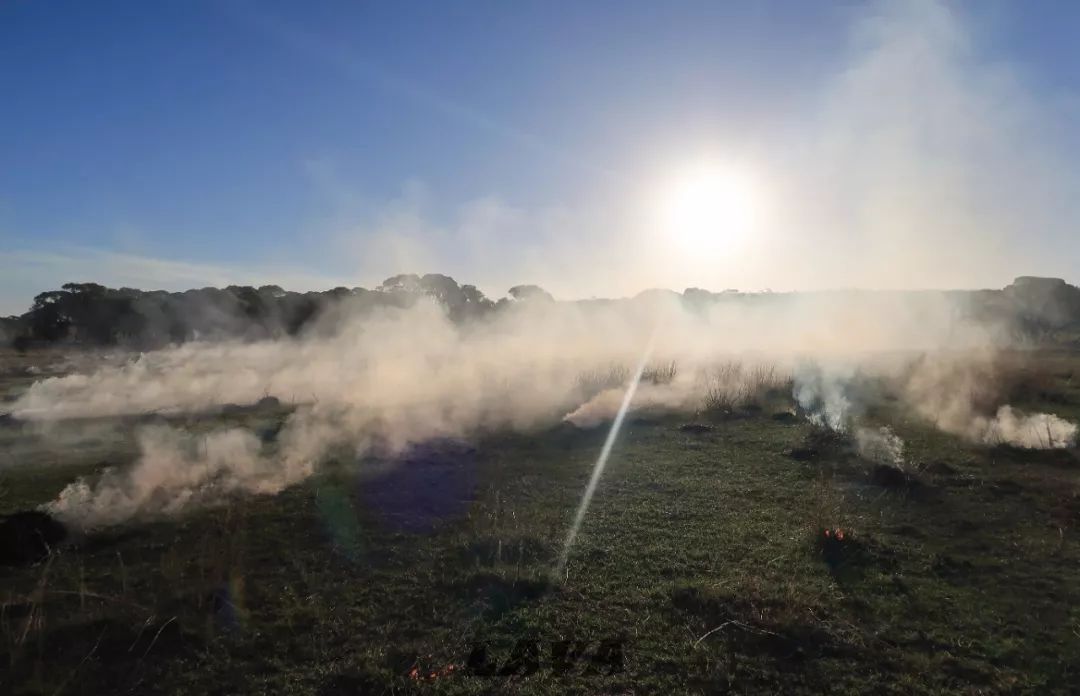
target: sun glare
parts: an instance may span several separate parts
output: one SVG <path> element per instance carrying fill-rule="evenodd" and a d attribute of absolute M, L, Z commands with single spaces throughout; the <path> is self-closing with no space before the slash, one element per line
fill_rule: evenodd
<path fill-rule="evenodd" d="M 685 172 L 670 183 L 661 203 L 661 218 L 662 232 L 681 245 L 699 251 L 707 250 L 716 251 L 729 247 L 750 232 L 757 216 L 757 196 L 751 181 L 738 171 L 712 165 L 701 167 Z"/>

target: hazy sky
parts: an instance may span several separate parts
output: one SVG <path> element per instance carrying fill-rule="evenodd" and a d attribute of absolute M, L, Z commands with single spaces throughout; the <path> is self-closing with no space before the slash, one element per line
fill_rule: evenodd
<path fill-rule="evenodd" d="M 1080 44 L 1080 4 L 1068 2 L 628 2 L 368 2 L 9 0 L 0 3 L 0 314 L 25 311 L 35 293 L 71 280 L 172 290 L 209 285 L 275 283 L 295 290 L 374 284 L 398 272 L 444 272 L 500 297 L 511 284 L 537 282 L 562 297 L 628 294 L 651 286 L 762 289 L 845 287 L 1000 287 L 1019 274 L 1055 275 L 1080 282 Z M 731 184 L 694 233 L 672 232 L 670 197 L 705 167 Z"/>

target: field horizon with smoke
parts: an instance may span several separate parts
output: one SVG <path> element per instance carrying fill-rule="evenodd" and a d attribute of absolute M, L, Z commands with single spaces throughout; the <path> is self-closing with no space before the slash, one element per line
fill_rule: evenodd
<path fill-rule="evenodd" d="M 219 502 L 237 494 L 274 494 L 311 476 L 328 458 L 360 460 L 372 453 L 392 453 L 435 438 L 470 438 L 499 431 L 538 432 L 562 423 L 580 429 L 598 428 L 612 422 L 640 362 L 646 365 L 630 405 L 630 413 L 731 414 L 749 407 L 790 413 L 823 428 L 852 436 L 868 458 L 902 465 L 903 442 L 887 428 L 863 428 L 862 415 L 887 395 L 929 425 L 978 445 L 1042 449 L 1068 448 L 1076 444 L 1077 425 L 1052 413 L 1028 412 L 1010 403 L 1010 382 L 1024 363 L 1030 337 L 1016 331 L 1018 315 L 980 311 L 970 297 L 939 293 L 838 292 L 694 300 L 694 295 L 655 291 L 621 301 L 557 302 L 540 293 L 456 322 L 445 304 L 422 292 L 410 303 L 357 310 L 344 303 L 333 313 L 333 326 L 315 326 L 301 335 L 250 341 L 195 341 L 139 353 L 121 353 L 97 367 L 35 382 L 9 406 L 10 416 L 47 432 L 69 419 L 99 419 L 156 414 L 162 421 L 136 430 L 139 456 L 132 466 L 77 479 L 43 508 L 72 526 L 88 529 Z M 260 403 L 284 403 L 290 412 L 271 438 L 250 428 L 221 426 L 194 435 L 168 418 Z"/>
<path fill-rule="evenodd" d="M 0 694 L 679 694 L 1080 694 L 1080 98 L 1080 4 L 890 0 L 524 3 L 0 2 L 5 136 L 0 143 L 0 325 Z"/>

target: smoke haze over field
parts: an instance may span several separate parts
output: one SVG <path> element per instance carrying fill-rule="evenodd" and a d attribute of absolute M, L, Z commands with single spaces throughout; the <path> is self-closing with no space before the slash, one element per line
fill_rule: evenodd
<path fill-rule="evenodd" d="M 994 379 L 993 362 L 979 358 L 1009 344 L 1006 327 L 974 321 L 949 295 L 862 293 L 759 298 L 758 302 L 730 301 L 693 306 L 674 293 L 651 293 L 633 300 L 603 303 L 520 302 L 462 325 L 450 321 L 441 306 L 427 300 L 408 308 L 388 308 L 345 322 L 337 334 L 251 343 L 189 344 L 135 356 L 131 361 L 90 372 L 39 381 L 12 405 L 18 419 L 42 421 L 137 414 L 201 412 L 229 404 L 250 404 L 268 395 L 297 406 L 271 445 L 240 428 L 195 437 L 160 426 L 139 434 L 140 458 L 132 469 L 111 471 L 96 481 L 79 481 L 65 490 L 49 509 L 80 525 L 108 524 L 144 512 L 169 512 L 236 492 L 271 493 L 308 477 L 329 452 L 391 451 L 433 437 L 471 435 L 503 428 L 526 430 L 553 425 L 563 418 L 585 428 L 607 422 L 618 407 L 626 383 L 586 385 L 581 376 L 635 363 L 655 331 L 654 362 L 678 366 L 670 381 L 643 384 L 633 407 L 692 412 L 702 408 L 711 369 L 719 363 L 776 366 L 779 375 L 792 374 L 795 395 L 805 412 L 834 428 L 846 428 L 862 407 L 855 374 L 902 377 L 904 399 L 917 413 L 944 429 L 980 443 L 1006 442 L 1029 447 L 1062 447 L 1075 440 L 1075 426 L 1050 415 L 1022 415 L 1006 407 L 989 412 L 957 383 Z M 754 370 L 738 368 L 734 380 L 749 379 Z"/>

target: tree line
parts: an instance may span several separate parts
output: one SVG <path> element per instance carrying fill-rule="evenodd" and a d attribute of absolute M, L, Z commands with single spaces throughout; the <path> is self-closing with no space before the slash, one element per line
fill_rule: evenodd
<path fill-rule="evenodd" d="M 550 301 L 554 298 L 536 285 L 520 285 L 510 289 L 507 297 L 494 302 L 473 285 L 457 283 L 452 277 L 439 274 L 402 274 L 388 278 L 375 289 L 337 287 L 326 291 L 291 292 L 276 285 L 209 287 L 181 292 L 145 291 L 132 288 L 113 289 L 96 283 L 66 283 L 59 289 L 37 294 L 28 313 L 0 319 L 0 339 L 20 349 L 63 342 L 93 346 L 121 345 L 145 349 L 194 340 L 254 340 L 292 336 L 314 331 L 331 332 L 345 315 L 363 314 L 380 307 L 407 307 L 428 296 L 441 305 L 453 321 L 463 322 L 489 313 L 508 303 L 540 299 Z"/>
<path fill-rule="evenodd" d="M 0 341 L 21 350 L 58 343 L 150 349 L 193 340 L 253 340 L 335 332 L 347 317 L 362 316 L 381 307 L 409 307 L 424 298 L 431 298 L 441 306 L 453 322 L 464 323 L 521 302 L 555 302 L 552 296 L 537 285 L 519 285 L 509 289 L 507 297 L 492 301 L 474 285 L 460 284 L 449 276 L 440 274 L 399 274 L 386 279 L 374 289 L 338 287 L 320 292 L 291 292 L 276 285 L 212 287 L 175 292 L 109 288 L 95 283 L 69 283 L 36 296 L 28 313 L 0 319 Z M 1080 344 L 1080 290 L 1060 279 L 1021 277 L 1002 290 L 956 291 L 947 293 L 964 313 L 975 318 L 1007 321 L 1019 336 L 1041 340 L 1064 333 Z M 781 293 L 745 294 L 730 290 L 718 293 L 691 287 L 682 293 L 658 290 L 645 291 L 637 297 L 671 294 L 689 308 L 701 308 L 717 302 L 773 302 L 792 296 Z"/>

